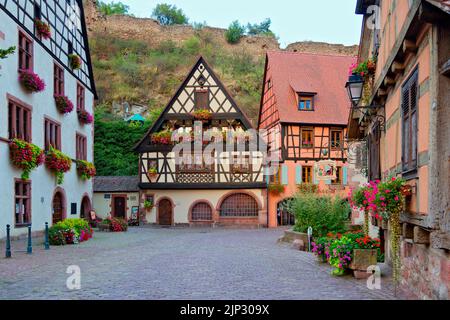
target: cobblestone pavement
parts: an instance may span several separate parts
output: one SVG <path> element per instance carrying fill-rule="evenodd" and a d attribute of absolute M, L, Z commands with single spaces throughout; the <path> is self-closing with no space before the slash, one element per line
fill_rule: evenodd
<path fill-rule="evenodd" d="M 258 230 L 157 228 L 132 228 L 126 233 L 95 233 L 92 240 L 75 246 L 53 247 L 47 252 L 36 240 L 33 255 L 28 255 L 23 252 L 13 252 L 13 259 L 4 259 L 4 243 L 0 243 L 0 299 L 242 299 L 246 300 L 261 299 L 394 299 L 392 292 L 386 280 L 382 280 L 382 290 L 368 290 L 365 280 L 356 280 L 349 276 L 335 277 L 330 275 L 330 267 L 325 264 L 317 264 L 312 254 L 296 251 L 288 245 L 275 243 L 284 231 L 263 229 Z M 70 290 L 66 288 L 67 268 L 71 265 L 78 265 L 81 269 L 81 290 Z M 12 243 L 15 249 L 24 249 L 25 241 Z"/>

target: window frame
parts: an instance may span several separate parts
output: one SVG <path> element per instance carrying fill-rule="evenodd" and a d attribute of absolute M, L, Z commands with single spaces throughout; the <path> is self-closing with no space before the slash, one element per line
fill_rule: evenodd
<path fill-rule="evenodd" d="M 298 92 L 297 95 L 298 102 L 297 107 L 298 111 L 314 111 L 315 103 L 315 94 L 312 93 Z M 310 108 L 306 108 L 302 109 L 301 107 L 301 103 L 304 101 L 310 101 Z"/>
<path fill-rule="evenodd" d="M 14 139 L 16 138 L 31 143 L 32 141 L 32 107 L 19 99 L 16 98 L 9 94 L 7 94 L 8 108 L 8 135 L 9 139 Z M 17 108 L 22 109 L 20 113 L 19 123 L 19 127 L 26 125 L 22 129 L 21 134 L 18 134 L 17 123 Z M 23 114 L 24 110 L 26 113 L 26 122 Z M 11 111 L 11 106 L 14 110 L 14 112 Z"/>
<path fill-rule="evenodd" d="M 310 149 L 314 148 L 314 142 L 315 138 L 314 133 L 314 128 L 303 128 L 303 126 L 300 130 L 301 139 L 300 144 L 301 142 L 301 148 L 306 149 Z M 303 136 L 304 131 L 305 133 L 309 131 L 310 133 L 311 131 L 311 141 L 312 143 L 313 144 L 304 146 L 303 141 L 304 141 Z"/>
<path fill-rule="evenodd" d="M 195 89 L 194 92 L 194 110 L 202 110 L 204 109 L 209 110 L 209 102 L 210 98 L 209 91 L 208 89 Z M 199 94 L 206 94 L 206 106 L 202 107 L 198 105 L 198 101 L 202 99 L 197 98 Z"/>
<path fill-rule="evenodd" d="M 44 116 L 44 150 L 48 151 L 50 147 L 51 146 L 56 149 L 61 151 L 62 146 L 61 131 L 61 123 L 47 116 Z M 53 126 L 56 130 L 56 132 L 53 131 L 51 126 Z M 50 136 L 46 135 L 49 133 Z M 54 132 L 54 136 L 53 138 L 53 134 Z"/>
<path fill-rule="evenodd" d="M 81 83 L 77 82 L 77 87 L 76 91 L 77 95 L 76 100 L 77 107 L 77 111 L 80 111 L 85 110 L 85 88 Z"/>
<path fill-rule="evenodd" d="M 13 193 L 14 201 L 14 226 L 17 228 L 30 226 L 32 222 L 32 187 L 31 180 L 26 180 L 15 178 L 14 181 L 14 195 Z M 26 204 L 26 212 L 27 222 L 21 221 L 17 222 L 16 211 L 16 202 L 19 197 L 19 203 L 20 207 L 19 211 L 19 215 L 22 216 L 20 211 L 22 208 L 24 199 L 28 200 Z M 21 194 L 17 195 L 17 186 L 18 182 L 21 186 L 20 189 L 23 194 L 23 184 L 27 185 L 27 194 L 25 195 Z"/>
<path fill-rule="evenodd" d="M 34 43 L 32 38 L 24 31 L 19 28 L 18 35 L 18 70 L 27 70 L 34 71 Z M 27 69 L 26 65 L 27 61 L 29 65 Z M 27 43 L 30 46 L 27 49 Z"/>
<path fill-rule="evenodd" d="M 53 73 L 54 79 L 53 78 L 54 82 L 53 81 L 54 87 L 54 95 L 64 95 L 65 91 L 65 80 L 64 69 L 60 65 L 55 62 L 54 63 L 54 75 Z"/>
<path fill-rule="evenodd" d="M 75 141 L 76 145 L 76 160 L 80 160 L 87 161 L 87 138 L 85 135 L 78 132 L 76 132 L 76 137 Z"/>
<path fill-rule="evenodd" d="M 330 129 L 330 148 L 334 150 L 342 148 L 341 143 L 342 145 L 343 139 L 344 141 L 343 136 L 344 134 L 342 129 L 335 128 L 331 128 L 333 129 Z M 340 144 L 336 145 L 336 141 L 332 141 L 334 140 L 334 134 L 335 134 L 338 133 L 340 138 L 339 141 L 339 143 Z"/>
<path fill-rule="evenodd" d="M 232 158 L 231 168 L 231 172 L 235 174 L 240 174 L 240 173 L 244 174 L 251 173 L 252 171 L 252 166 L 250 158 L 250 155 L 233 155 Z M 244 160 L 243 162 L 242 159 L 240 164 L 239 161 L 240 157 L 241 158 L 245 159 Z M 244 164 L 248 164 L 247 166 Z M 247 168 L 244 167 L 246 166 Z"/>
<path fill-rule="evenodd" d="M 302 182 L 305 183 L 313 183 L 313 167 L 311 166 L 302 166 Z M 310 178 L 306 179 L 305 179 L 307 171 L 309 171 L 308 177 Z"/>

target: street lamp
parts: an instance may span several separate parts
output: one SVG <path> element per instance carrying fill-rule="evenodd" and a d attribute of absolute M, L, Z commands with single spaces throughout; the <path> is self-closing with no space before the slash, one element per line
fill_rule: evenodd
<path fill-rule="evenodd" d="M 354 107 L 356 107 L 358 104 L 362 96 L 363 86 L 364 82 L 361 76 L 353 74 L 349 78 L 348 83 L 347 81 L 346 86 L 348 93 L 349 97 Z"/>

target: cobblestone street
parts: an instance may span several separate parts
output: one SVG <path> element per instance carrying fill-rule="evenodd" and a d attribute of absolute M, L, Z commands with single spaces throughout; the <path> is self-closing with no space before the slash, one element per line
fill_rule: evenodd
<path fill-rule="evenodd" d="M 288 245 L 277 244 L 276 240 L 281 236 L 283 230 L 178 229 L 148 228 L 132 228 L 126 233 L 95 233 L 93 239 L 80 245 L 59 247 L 53 247 L 46 252 L 36 239 L 33 256 L 21 252 L 13 252 L 13 259 L 4 259 L 4 243 L 0 243 L 1 252 L 0 265 L 0 299 L 251 299 L 394 299 L 390 287 L 382 279 L 382 290 L 368 290 L 364 280 L 358 281 L 349 276 L 343 277 L 331 277 L 329 265 L 317 264 L 313 255 L 295 250 Z M 66 288 L 67 268 L 71 265 L 78 265 L 81 269 L 81 290 L 70 290 Z M 13 243 L 15 250 L 20 243 L 22 250 L 26 240 Z"/>

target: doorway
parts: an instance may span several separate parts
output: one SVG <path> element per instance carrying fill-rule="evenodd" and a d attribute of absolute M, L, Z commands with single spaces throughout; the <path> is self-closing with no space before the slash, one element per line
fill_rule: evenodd
<path fill-rule="evenodd" d="M 173 217 L 173 209 L 171 201 L 167 199 L 163 199 L 159 201 L 158 210 L 158 219 L 159 225 L 169 226 L 172 225 Z"/>
<path fill-rule="evenodd" d="M 88 196 L 84 196 L 82 200 L 80 211 L 80 218 L 85 219 L 89 219 L 89 216 L 88 216 L 91 209 L 91 207 L 90 200 Z"/>
<path fill-rule="evenodd" d="M 277 220 L 278 226 L 290 226 L 295 224 L 295 216 L 288 210 L 289 204 L 289 202 L 293 199 L 286 199 L 284 200 L 279 202 L 277 206 Z"/>
<path fill-rule="evenodd" d="M 53 198 L 52 207 L 52 221 L 53 225 L 63 220 L 64 216 L 64 199 L 62 193 L 58 191 L 59 192 L 56 192 Z"/>
<path fill-rule="evenodd" d="M 113 205 L 113 217 L 125 219 L 126 221 L 126 196 L 113 196 L 112 203 L 113 201 L 112 207 Z"/>

